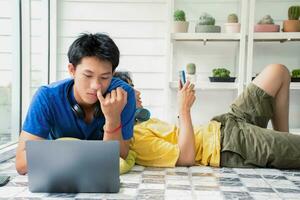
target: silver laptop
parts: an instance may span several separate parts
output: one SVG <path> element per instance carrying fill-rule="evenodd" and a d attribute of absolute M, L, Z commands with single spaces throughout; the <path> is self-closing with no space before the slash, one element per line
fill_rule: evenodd
<path fill-rule="evenodd" d="M 59 192 L 70 193 L 115 193 L 119 191 L 120 184 L 119 173 L 119 141 L 96 141 L 78 140 L 74 141 L 66 140 L 45 140 L 41 141 L 26 141 L 26 151 L 28 171 L 29 191 L 34 192 L 61 193 Z"/>

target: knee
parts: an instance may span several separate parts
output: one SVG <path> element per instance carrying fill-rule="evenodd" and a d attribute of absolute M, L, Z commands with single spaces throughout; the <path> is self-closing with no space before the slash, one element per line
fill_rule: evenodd
<path fill-rule="evenodd" d="M 266 67 L 268 68 L 274 72 L 278 78 L 282 78 L 281 79 L 286 82 L 290 82 L 291 78 L 289 69 L 284 65 L 282 64 L 271 64 Z"/>

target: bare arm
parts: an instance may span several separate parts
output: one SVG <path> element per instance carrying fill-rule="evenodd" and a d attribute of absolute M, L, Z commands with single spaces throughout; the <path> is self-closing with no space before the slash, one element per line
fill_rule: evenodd
<path fill-rule="evenodd" d="M 189 166 L 194 164 L 195 160 L 195 141 L 194 132 L 193 128 L 191 115 L 190 111 L 193 104 L 195 100 L 195 94 L 194 85 L 192 84 L 188 81 L 183 87 L 179 86 L 178 96 L 179 110 L 179 131 L 180 129 L 178 143 L 180 150 L 180 154 L 178 159 L 176 165 Z"/>
<path fill-rule="evenodd" d="M 124 108 L 127 103 L 127 92 L 120 87 L 119 87 L 114 90 L 113 90 L 108 94 L 104 97 L 102 95 L 101 90 L 98 90 L 97 95 L 101 105 L 102 110 L 106 120 L 104 128 L 104 135 L 103 140 L 119 140 L 120 144 L 120 156 L 124 159 L 126 159 L 128 154 L 129 148 L 129 141 L 127 141 L 123 140 L 122 133 L 121 114 Z"/>
<path fill-rule="evenodd" d="M 43 140 L 43 138 L 39 137 L 24 131 L 22 131 L 19 137 L 18 147 L 17 148 L 16 155 L 16 159 L 15 164 L 17 172 L 21 175 L 25 175 L 27 172 L 27 164 L 26 155 L 25 142 L 28 140 Z"/>
<path fill-rule="evenodd" d="M 103 139 L 104 141 L 111 140 L 119 140 L 120 144 L 120 156 L 124 159 L 126 159 L 128 154 L 129 148 L 129 141 L 127 141 L 123 140 L 122 134 L 122 130 L 121 126 L 118 130 L 119 125 L 120 127 L 121 121 L 120 119 L 114 122 L 112 121 L 106 121 L 104 131 L 104 135 Z M 111 130 L 117 129 L 116 128 L 118 129 L 117 131 L 113 132 L 108 132 Z"/>

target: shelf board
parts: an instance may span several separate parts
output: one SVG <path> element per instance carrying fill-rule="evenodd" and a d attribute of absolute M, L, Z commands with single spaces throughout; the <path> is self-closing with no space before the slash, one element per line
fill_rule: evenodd
<path fill-rule="evenodd" d="M 300 128 L 291 128 L 289 132 L 295 134 L 300 135 Z"/>
<path fill-rule="evenodd" d="M 300 90 L 300 82 L 291 82 L 290 87 L 290 89 L 295 90 Z"/>
<path fill-rule="evenodd" d="M 300 41 L 300 32 L 270 32 L 266 33 L 254 33 L 253 37 L 254 41 L 262 41 L 260 42 L 269 41 L 276 41 L 280 42 L 291 41 Z"/>
<path fill-rule="evenodd" d="M 233 90 L 238 88 L 238 87 L 236 82 L 227 83 L 229 82 L 210 82 L 202 81 L 200 82 L 196 82 L 196 86 L 195 89 L 212 90 L 219 90 L 223 89 L 228 90 Z M 290 85 L 290 89 L 293 90 L 300 90 L 300 82 L 292 82 Z M 171 81 L 173 82 L 169 82 L 170 89 L 171 88 L 178 88 L 178 82 L 176 81 Z"/>
<path fill-rule="evenodd" d="M 228 82 L 196 82 L 195 87 L 195 89 L 206 90 L 233 90 L 238 89 L 238 86 L 236 82 L 226 83 Z M 178 88 L 178 82 L 176 81 L 171 81 L 173 82 L 169 82 L 169 83 L 170 88 L 174 88 L 172 89 Z"/>
<path fill-rule="evenodd" d="M 241 37 L 241 34 L 239 33 L 172 33 L 171 36 L 172 40 L 177 41 L 239 41 Z"/>

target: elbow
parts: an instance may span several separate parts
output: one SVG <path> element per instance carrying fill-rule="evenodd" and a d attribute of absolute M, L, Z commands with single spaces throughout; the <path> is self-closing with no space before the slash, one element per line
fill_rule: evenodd
<path fill-rule="evenodd" d="M 195 154 L 191 153 L 187 154 L 185 154 L 181 152 L 180 153 L 179 157 L 176 164 L 176 165 L 181 166 L 191 166 L 195 165 Z"/>
<path fill-rule="evenodd" d="M 126 160 L 126 159 L 128 155 L 128 150 L 125 150 L 120 152 L 120 157 L 125 160 Z"/>
<path fill-rule="evenodd" d="M 19 175 L 26 175 L 27 174 L 27 170 L 26 166 L 22 166 L 16 165 L 16 171 L 17 171 Z"/>
<path fill-rule="evenodd" d="M 19 175 L 26 175 L 27 173 L 27 167 L 25 163 L 20 161 L 17 157 L 16 159 L 16 164 L 15 162 L 16 171 L 17 171 Z"/>
<path fill-rule="evenodd" d="M 184 166 L 194 166 L 195 164 L 195 160 L 193 159 L 186 159 L 188 160 L 184 160 L 183 163 Z"/>
<path fill-rule="evenodd" d="M 188 159 L 180 159 L 182 160 L 178 160 L 176 164 L 176 165 L 181 166 L 191 166 L 195 165 L 195 160 L 193 159 L 194 160 Z"/>
<path fill-rule="evenodd" d="M 127 157 L 129 152 L 129 147 L 126 145 L 124 145 L 124 146 L 120 148 L 120 157 L 124 159 L 125 161 Z"/>

